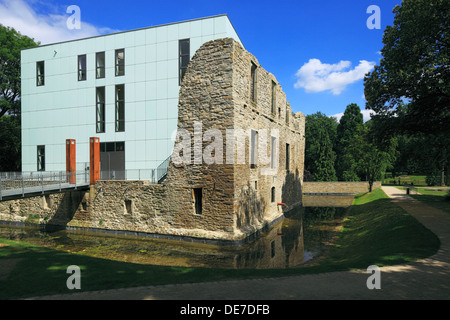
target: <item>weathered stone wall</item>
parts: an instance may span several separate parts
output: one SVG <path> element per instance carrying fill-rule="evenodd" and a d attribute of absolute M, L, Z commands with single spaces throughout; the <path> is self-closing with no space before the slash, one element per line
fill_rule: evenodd
<path fill-rule="evenodd" d="M 369 191 L 369 182 L 304 182 L 303 187 L 303 193 L 336 193 L 357 194 L 364 193 Z M 373 189 L 381 188 L 381 182 L 374 182 Z"/>
<path fill-rule="evenodd" d="M 88 197 L 85 191 L 71 191 L 62 193 L 22 198 L 21 199 L 5 201 L 0 202 L 0 221 L 37 224 L 47 225 L 64 226 L 77 215 L 82 216 L 86 215 L 88 208 Z"/>
<path fill-rule="evenodd" d="M 274 76 L 263 69 L 254 56 L 249 53 L 233 39 L 220 39 L 204 43 L 191 60 L 180 88 L 178 113 L 178 127 L 181 134 L 177 141 L 168 170 L 166 181 L 159 185 L 148 184 L 142 181 L 97 181 L 90 193 L 87 210 L 74 212 L 67 226 L 113 230 L 121 230 L 224 240 L 240 241 L 281 217 L 284 212 L 301 204 L 302 180 L 304 152 L 304 134 L 305 116 L 300 113 L 293 114 L 280 85 Z M 276 162 L 257 162 L 253 166 L 250 162 L 251 143 L 251 130 L 258 132 L 257 149 L 270 160 L 273 150 L 276 155 Z M 256 66 L 255 99 L 251 97 L 252 63 Z M 272 109 L 272 81 L 275 85 L 275 109 Z M 289 144 L 289 165 L 286 165 L 286 144 Z M 243 133 L 236 136 L 228 134 L 239 130 Z M 272 136 L 276 136 L 276 144 L 271 146 Z M 244 159 L 240 160 L 241 153 Z"/>

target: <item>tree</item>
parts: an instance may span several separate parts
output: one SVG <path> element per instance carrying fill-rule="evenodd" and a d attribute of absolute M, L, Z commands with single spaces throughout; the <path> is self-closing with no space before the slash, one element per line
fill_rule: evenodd
<path fill-rule="evenodd" d="M 356 172 L 357 154 L 351 151 L 348 147 L 355 135 L 363 124 L 363 116 L 359 107 L 357 104 L 352 103 L 347 106 L 345 111 L 339 122 L 337 129 L 336 154 L 337 154 L 336 167 L 337 175 L 339 180 L 348 181 L 359 181 L 360 179 Z"/>
<path fill-rule="evenodd" d="M 21 134 L 20 117 L 6 115 L 0 119 L 0 171 L 21 171 Z"/>
<path fill-rule="evenodd" d="M 394 119 L 397 126 L 401 127 L 404 131 L 432 133 L 450 132 L 450 40 L 449 36 L 450 24 L 450 4 L 448 0 L 404 0 L 401 6 L 396 6 L 393 11 L 395 15 L 393 26 L 386 27 L 383 37 L 384 48 L 380 51 L 383 57 L 373 71 L 365 76 L 365 97 L 367 101 L 366 108 L 373 110 L 381 117 Z M 401 105 L 405 101 L 410 101 L 407 105 Z"/>
<path fill-rule="evenodd" d="M 392 138 L 389 143 L 389 144 L 382 146 L 377 145 L 377 143 L 373 141 L 371 131 L 372 124 L 370 121 L 362 126 L 358 127 L 353 138 L 347 147 L 347 149 L 355 155 L 357 160 L 356 161 L 355 168 L 359 175 L 363 177 L 369 184 L 369 192 L 372 192 L 373 183 L 380 180 L 384 175 L 386 169 L 394 163 L 396 156 L 397 138 Z"/>
<path fill-rule="evenodd" d="M 328 117 L 320 112 L 314 113 L 316 114 L 306 116 L 305 131 L 305 170 L 311 174 L 314 181 L 336 181 L 335 162 L 336 156 L 333 147 L 336 135 L 337 122 L 335 118 Z"/>
<path fill-rule="evenodd" d="M 21 66 L 21 50 L 27 48 L 34 47 L 38 45 L 34 40 L 21 34 L 12 28 L 4 26 L 0 24 L 0 118 L 9 111 L 15 114 L 20 114 L 20 110 Z"/>

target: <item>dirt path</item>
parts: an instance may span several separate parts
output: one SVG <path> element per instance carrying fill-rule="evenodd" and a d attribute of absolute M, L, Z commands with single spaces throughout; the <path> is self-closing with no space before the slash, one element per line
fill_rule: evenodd
<path fill-rule="evenodd" d="M 144 287 L 70 294 L 66 295 L 39 297 L 35 299 L 86 299 L 93 300 L 97 299 L 140 300 L 212 300 L 221 299 L 244 300 L 255 300 L 264 299 L 268 300 L 313 299 L 427 299 L 450 299 L 450 215 L 407 196 L 405 191 L 392 187 L 383 187 L 384 192 L 439 237 L 441 244 L 439 251 L 431 257 L 407 264 L 380 268 L 381 272 L 381 289 L 368 289 L 366 283 L 370 275 L 366 270 L 338 272 L 277 278 L 229 281 Z"/>

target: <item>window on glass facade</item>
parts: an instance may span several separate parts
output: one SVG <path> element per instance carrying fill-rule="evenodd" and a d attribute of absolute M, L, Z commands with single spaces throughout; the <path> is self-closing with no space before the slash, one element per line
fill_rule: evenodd
<path fill-rule="evenodd" d="M 86 55 L 79 55 L 78 58 L 78 81 L 82 81 L 86 80 L 87 76 L 87 68 Z"/>
<path fill-rule="evenodd" d="M 179 40 L 179 84 L 181 84 L 181 82 L 187 69 L 188 64 L 190 60 L 190 39 L 182 39 L 184 40 Z"/>
<path fill-rule="evenodd" d="M 96 77 L 97 79 L 104 78 L 105 76 L 105 52 L 99 52 L 97 53 L 96 54 Z"/>
<path fill-rule="evenodd" d="M 125 50 L 123 49 L 117 49 L 115 53 L 115 75 L 118 76 L 123 76 L 125 73 Z"/>
<path fill-rule="evenodd" d="M 115 117 L 115 131 L 117 132 L 121 132 L 125 131 L 125 93 L 124 86 L 123 84 L 121 85 L 116 85 L 116 96 Z"/>
<path fill-rule="evenodd" d="M 45 83 L 45 65 L 44 61 L 40 61 L 36 63 L 36 82 L 37 86 L 43 86 Z"/>
<path fill-rule="evenodd" d="M 105 131 L 105 87 L 97 87 L 96 90 L 96 132 L 99 133 L 104 133 Z"/>
<path fill-rule="evenodd" d="M 39 145 L 41 146 L 37 146 L 37 171 L 45 171 L 45 146 L 43 145 Z"/>

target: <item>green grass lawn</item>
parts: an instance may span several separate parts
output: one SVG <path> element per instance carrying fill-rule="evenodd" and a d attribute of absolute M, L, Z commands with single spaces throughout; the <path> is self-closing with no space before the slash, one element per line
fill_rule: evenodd
<path fill-rule="evenodd" d="M 328 254 L 314 263 L 299 268 L 283 269 L 243 269 L 239 270 L 227 269 L 175 267 L 144 265 L 108 260 L 35 246 L 27 243 L 0 239 L 0 299 L 14 299 L 24 297 L 72 292 L 66 288 L 66 281 L 69 276 L 66 272 L 68 265 L 78 265 L 81 270 L 81 285 L 82 291 L 100 290 L 126 287 L 209 281 L 283 276 L 301 274 L 326 272 L 364 268 L 374 264 L 381 266 L 402 263 L 429 256 L 435 253 L 440 246 L 437 237 L 389 199 L 382 190 L 378 189 L 371 193 L 359 196 L 355 199 L 352 207 L 344 222 L 342 230 L 337 234 L 335 242 L 329 247 Z M 13 261 L 17 263 L 8 276 L 2 276 L 2 267 Z"/>

